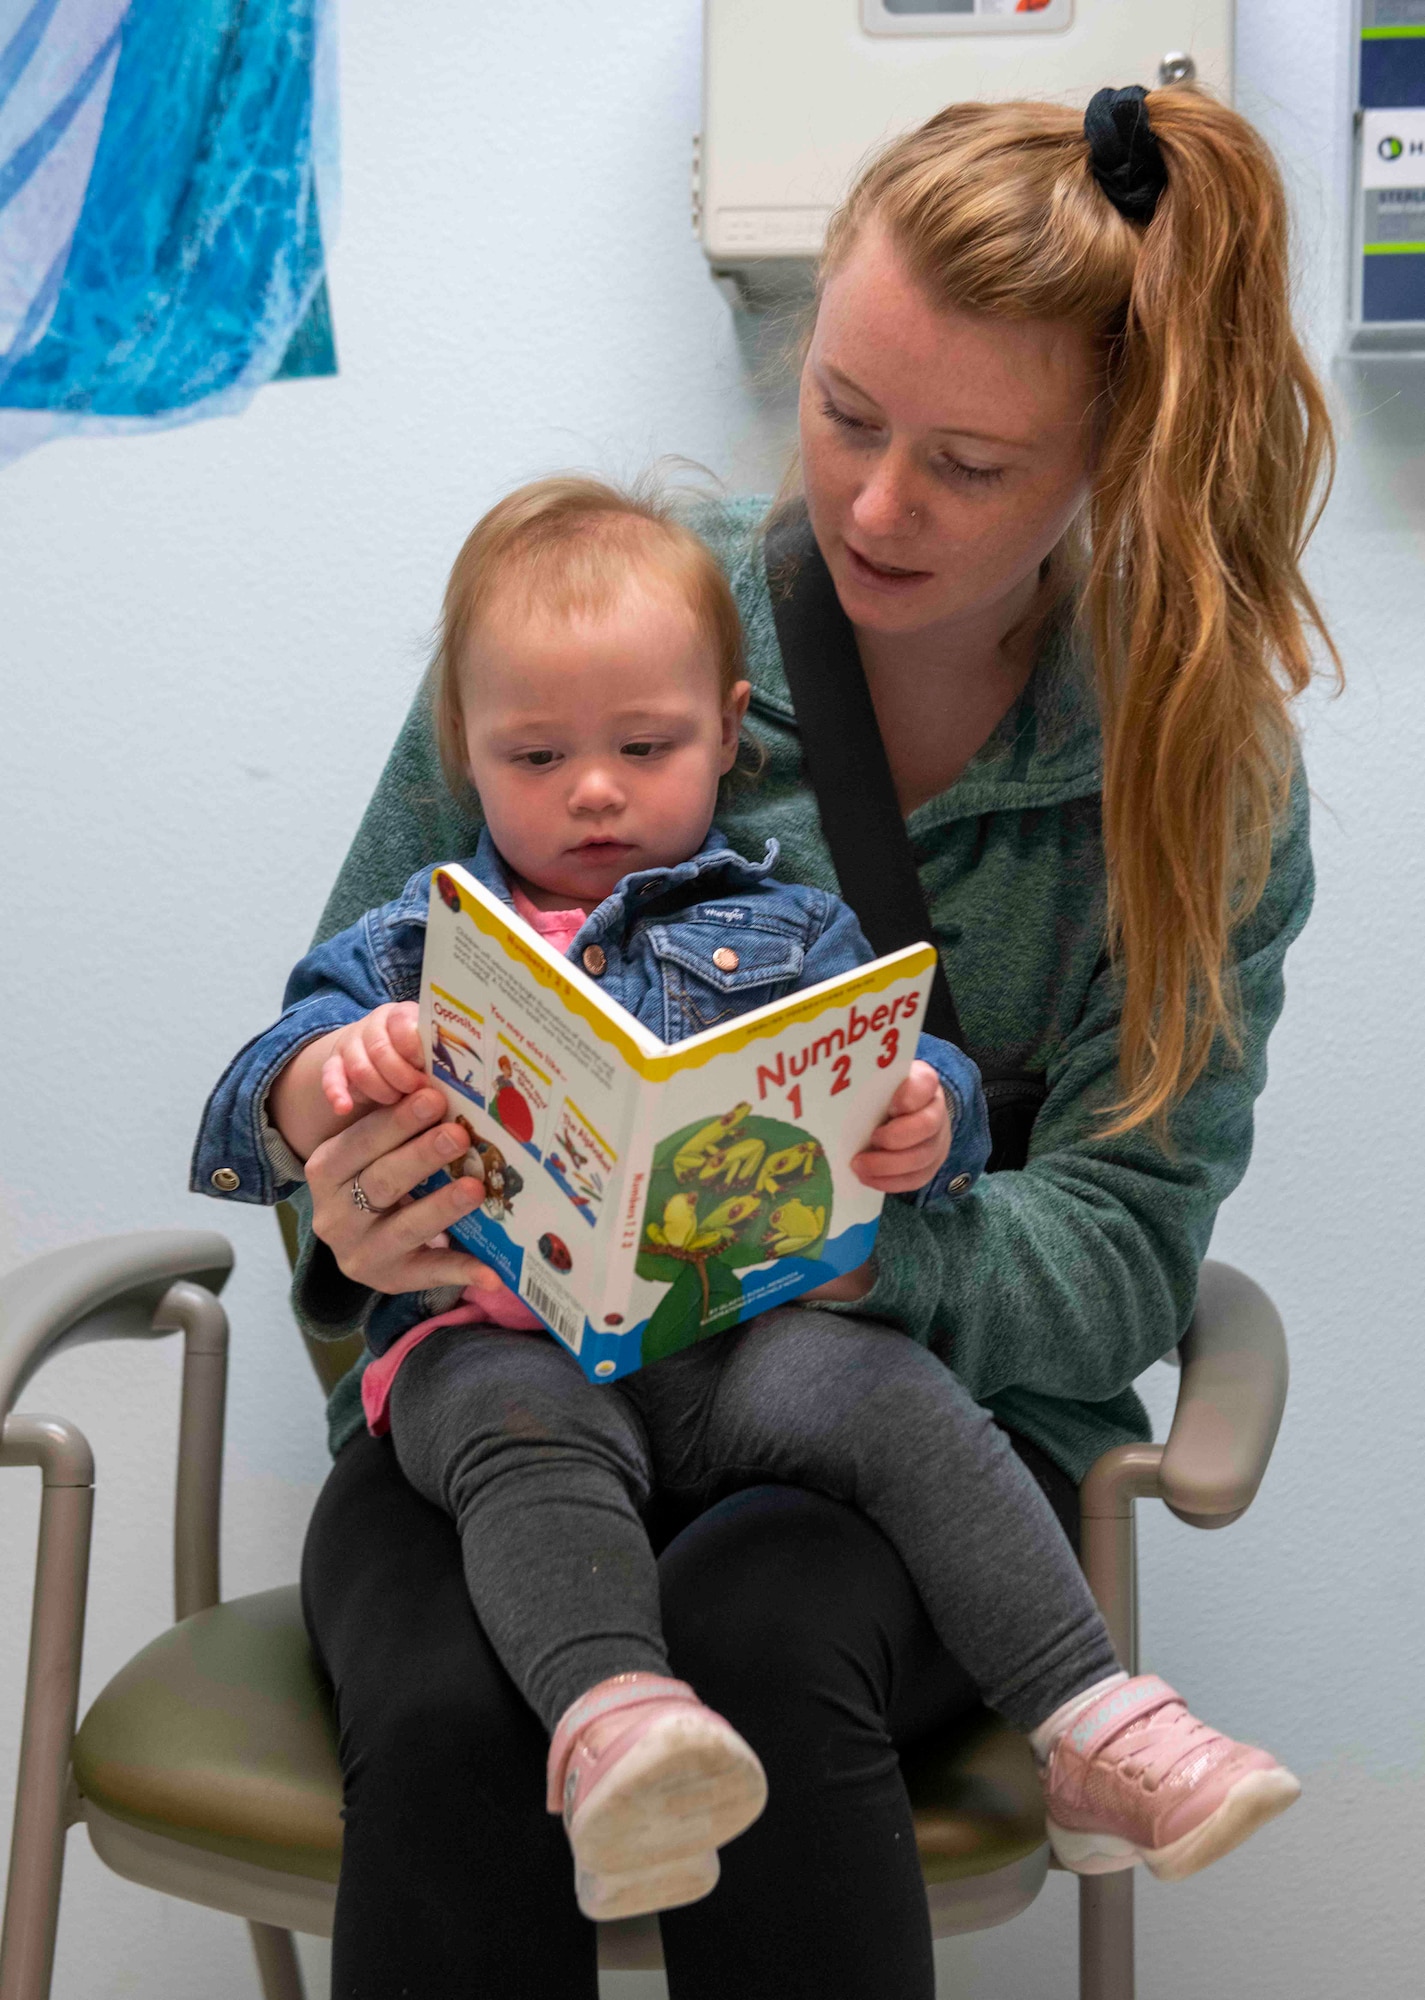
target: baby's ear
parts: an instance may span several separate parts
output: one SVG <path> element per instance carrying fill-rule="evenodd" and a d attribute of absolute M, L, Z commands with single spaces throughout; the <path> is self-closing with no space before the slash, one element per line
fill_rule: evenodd
<path fill-rule="evenodd" d="M 724 699 L 721 721 L 721 738 L 723 755 L 722 768 L 724 773 L 729 770 L 737 755 L 741 728 L 749 704 L 751 689 L 750 682 L 742 680 L 734 684 Z"/>

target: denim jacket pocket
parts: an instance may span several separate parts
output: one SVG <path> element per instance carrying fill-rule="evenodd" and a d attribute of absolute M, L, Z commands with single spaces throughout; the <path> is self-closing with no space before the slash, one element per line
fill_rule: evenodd
<path fill-rule="evenodd" d="M 662 977 L 665 1017 L 664 1040 L 672 1044 L 732 1018 L 750 1012 L 788 993 L 799 980 L 806 954 L 802 936 L 786 928 L 751 924 L 734 928 L 712 922 L 649 926 L 646 936 Z"/>

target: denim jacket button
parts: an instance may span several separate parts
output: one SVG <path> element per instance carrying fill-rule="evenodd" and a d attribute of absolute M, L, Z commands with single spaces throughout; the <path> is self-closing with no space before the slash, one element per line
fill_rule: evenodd
<path fill-rule="evenodd" d="M 582 951 L 582 963 L 584 968 L 591 976 L 600 977 L 606 969 L 607 961 L 606 955 L 602 947 L 596 944 L 591 944 Z"/>
<path fill-rule="evenodd" d="M 211 1174 L 211 1183 L 214 1188 L 225 1193 L 236 1191 L 241 1185 L 240 1174 L 230 1167 L 221 1167 Z"/>
<path fill-rule="evenodd" d="M 720 947 L 712 952 L 712 963 L 720 971 L 730 973 L 736 970 L 740 962 L 738 952 L 728 947 Z"/>
<path fill-rule="evenodd" d="M 949 1184 L 947 1192 L 951 1195 L 961 1195 L 971 1187 L 971 1176 L 967 1173 L 961 1173 L 954 1177 Z"/>

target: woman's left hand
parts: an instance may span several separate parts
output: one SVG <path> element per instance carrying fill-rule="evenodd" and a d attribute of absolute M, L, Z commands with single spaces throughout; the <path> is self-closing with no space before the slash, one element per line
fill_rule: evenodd
<path fill-rule="evenodd" d="M 340 1270 L 355 1282 L 388 1295 L 454 1285 L 501 1291 L 499 1276 L 477 1258 L 455 1248 L 428 1247 L 444 1237 L 448 1226 L 477 1208 L 486 1194 L 480 1179 L 464 1176 L 416 1199 L 411 1191 L 439 1169 L 453 1167 L 468 1150 L 468 1133 L 445 1117 L 446 1103 L 440 1091 L 429 1085 L 389 1106 L 377 1107 L 317 1146 L 307 1160 L 305 1172 L 312 1199 L 312 1224 L 315 1235 L 329 1246 Z"/>

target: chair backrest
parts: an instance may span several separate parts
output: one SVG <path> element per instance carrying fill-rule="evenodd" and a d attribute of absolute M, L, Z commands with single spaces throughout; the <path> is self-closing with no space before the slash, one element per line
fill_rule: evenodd
<path fill-rule="evenodd" d="M 317 1340 L 303 1332 L 303 1342 L 324 1394 L 329 1395 L 360 1357 L 364 1344 L 360 1335 L 351 1335 L 336 1341 Z M 285 1201 L 277 1204 L 276 1214 L 290 1268 L 295 1271 L 300 1244 L 298 1216 L 292 1203 Z"/>

